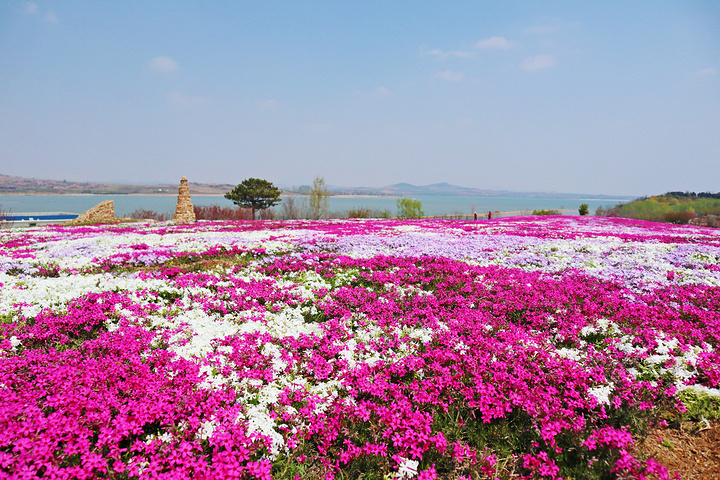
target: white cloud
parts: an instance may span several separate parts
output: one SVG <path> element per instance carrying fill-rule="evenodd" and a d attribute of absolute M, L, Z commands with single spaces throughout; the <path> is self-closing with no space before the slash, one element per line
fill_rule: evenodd
<path fill-rule="evenodd" d="M 49 12 L 44 16 L 44 20 L 47 22 L 52 23 L 56 23 L 58 20 L 54 13 L 50 12 Z"/>
<path fill-rule="evenodd" d="M 432 55 L 437 57 L 441 59 L 445 59 L 450 57 L 465 58 L 472 57 L 474 53 L 465 51 L 458 50 L 452 51 L 444 51 L 440 49 L 429 50 L 423 53 L 427 55 Z"/>
<path fill-rule="evenodd" d="M 716 69 L 712 68 L 713 67 L 709 67 L 701 70 L 696 73 L 696 76 L 701 77 L 708 77 L 715 76 L 717 73 Z"/>
<path fill-rule="evenodd" d="M 512 43 L 507 40 L 505 37 L 494 36 L 480 41 L 475 44 L 475 48 L 484 49 L 507 49 L 511 47 Z"/>
<path fill-rule="evenodd" d="M 31 15 L 39 13 L 38 12 L 38 7 L 37 3 L 33 2 L 28 2 L 25 7 L 25 11 L 26 13 Z"/>
<path fill-rule="evenodd" d="M 148 68 L 152 71 L 159 73 L 172 73 L 178 69 L 178 65 L 176 61 L 169 57 L 160 56 L 149 60 L 148 64 Z"/>
<path fill-rule="evenodd" d="M 529 57 L 524 60 L 521 65 L 522 68 L 528 71 L 533 71 L 553 67 L 555 64 L 555 59 L 553 55 L 547 54 L 543 54 L 532 57 Z"/>
<path fill-rule="evenodd" d="M 174 91 L 166 94 L 166 99 L 168 103 L 175 105 L 186 107 L 202 107 L 207 105 L 208 101 L 205 97 L 189 96 L 183 93 L 178 91 Z"/>
<path fill-rule="evenodd" d="M 448 70 L 444 70 L 446 71 L 436 73 L 433 77 L 442 80 L 452 82 L 459 82 L 465 78 L 465 74 L 461 72 L 455 72 Z"/>

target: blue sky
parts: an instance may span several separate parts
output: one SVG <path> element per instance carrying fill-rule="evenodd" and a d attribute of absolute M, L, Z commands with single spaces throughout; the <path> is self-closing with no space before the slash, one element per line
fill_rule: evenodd
<path fill-rule="evenodd" d="M 25 2 L 0 0 L 0 174 L 56 179 L 176 183 L 184 174 L 192 181 L 234 183 L 256 176 L 283 185 L 309 184 L 317 174 L 333 185 L 378 187 L 403 181 L 421 185 L 442 182 L 488 189 L 641 195 L 675 190 L 720 191 L 720 1 L 390 1 L 90 1 L 68 0 Z"/>

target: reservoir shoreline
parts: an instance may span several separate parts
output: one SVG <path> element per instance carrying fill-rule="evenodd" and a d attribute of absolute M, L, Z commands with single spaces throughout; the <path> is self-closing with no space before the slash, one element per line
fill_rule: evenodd
<path fill-rule="evenodd" d="M 472 215 L 475 211 L 481 217 L 486 216 L 489 211 L 493 212 L 493 216 L 530 214 L 533 210 L 559 210 L 565 214 L 578 215 L 577 209 L 581 203 L 588 203 L 591 215 L 599 206 L 610 207 L 627 201 L 627 199 L 564 198 L 504 197 L 480 197 L 425 195 L 412 196 L 421 201 L 423 210 L 426 216 Z M 177 194 L 157 194 L 145 195 L 123 194 L 111 195 L 97 194 L 29 195 L 0 195 L 0 210 L 13 214 L 31 212 L 70 212 L 79 214 L 106 200 L 113 200 L 116 216 L 121 217 L 126 216 L 138 209 L 152 210 L 159 213 L 170 213 L 174 211 Z M 397 196 L 351 195 L 335 195 L 328 198 L 330 212 L 336 215 L 340 215 L 352 209 L 362 208 L 377 211 L 387 211 L 392 217 L 397 211 Z M 192 195 L 192 204 L 207 206 L 211 205 L 232 206 L 232 202 L 219 195 Z M 284 195 L 285 198 L 294 198 L 297 203 L 304 203 L 306 197 L 297 195 Z M 277 205 L 276 209 L 280 211 L 281 207 Z"/>

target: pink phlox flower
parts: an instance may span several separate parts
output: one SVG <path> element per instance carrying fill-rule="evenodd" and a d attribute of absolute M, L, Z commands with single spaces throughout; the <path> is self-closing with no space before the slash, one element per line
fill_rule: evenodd
<path fill-rule="evenodd" d="M 445 437 L 442 432 L 438 432 L 432 439 L 434 442 L 437 449 L 440 453 L 444 453 L 447 449 L 448 443 Z"/>
<path fill-rule="evenodd" d="M 497 460 L 495 454 L 491 454 L 482 460 L 487 464 L 481 466 L 481 471 L 489 477 L 496 473 L 495 465 L 497 464 Z"/>
<path fill-rule="evenodd" d="M 546 452 L 542 451 L 534 455 L 530 454 L 523 455 L 523 467 L 530 470 L 530 471 L 538 473 L 543 476 L 548 476 L 554 479 L 561 480 L 561 478 L 556 476 L 560 470 L 555 461 L 549 458 Z"/>
<path fill-rule="evenodd" d="M 619 430 L 611 426 L 607 426 L 599 429 L 592 433 L 582 444 L 590 450 L 594 450 L 604 446 L 608 446 L 612 448 L 622 448 L 634 445 L 634 441 L 631 434 L 624 430 Z"/>
<path fill-rule="evenodd" d="M 555 446 L 556 443 L 555 436 L 566 428 L 571 426 L 565 421 L 546 421 L 540 429 L 540 433 L 544 441 L 550 446 Z"/>
<path fill-rule="evenodd" d="M 272 465 L 270 461 L 265 459 L 254 462 L 248 462 L 246 467 L 248 472 L 256 478 L 262 480 L 272 480 L 271 469 L 272 469 Z"/>
<path fill-rule="evenodd" d="M 418 474 L 418 480 L 433 480 L 438 478 L 436 469 L 435 468 L 435 464 L 432 464 L 427 470 L 419 471 Z"/>
<path fill-rule="evenodd" d="M 625 471 L 631 473 L 635 473 L 638 462 L 631 454 L 624 449 L 620 449 L 619 452 L 620 456 L 616 462 L 614 467 L 612 471 L 614 473 Z"/>
<path fill-rule="evenodd" d="M 364 448 L 365 453 L 369 455 L 382 456 L 384 457 L 388 455 L 387 450 L 387 446 L 384 444 L 372 444 L 367 442 Z"/>
<path fill-rule="evenodd" d="M 658 479 L 663 480 L 669 480 L 669 473 L 667 469 L 653 458 L 651 458 L 646 461 L 646 466 L 645 473 L 655 475 Z"/>

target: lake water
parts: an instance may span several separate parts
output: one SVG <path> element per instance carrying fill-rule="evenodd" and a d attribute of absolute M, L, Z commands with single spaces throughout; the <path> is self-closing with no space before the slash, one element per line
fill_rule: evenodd
<path fill-rule="evenodd" d="M 424 213 L 429 216 L 460 214 L 471 215 L 475 210 L 481 218 L 489 211 L 495 213 L 529 211 L 540 209 L 570 210 L 561 212 L 566 215 L 578 215 L 578 206 L 586 202 L 592 215 L 599 206 L 608 207 L 629 201 L 629 198 L 606 199 L 588 198 L 572 199 L 523 198 L 503 197 L 432 196 L 413 196 L 421 202 Z M 113 200 L 116 216 L 122 217 L 140 208 L 161 213 L 174 213 L 177 196 L 92 195 L 0 195 L 0 209 L 6 212 L 19 213 L 65 212 L 79 214 L 105 200 Z M 369 208 L 377 210 L 388 210 L 392 216 L 397 212 L 396 197 L 329 197 L 330 212 L 342 213 L 354 208 Z M 192 202 L 196 205 L 210 205 L 231 206 L 233 203 L 221 196 L 192 195 Z M 295 197 L 296 202 L 302 202 L 304 197 Z"/>

